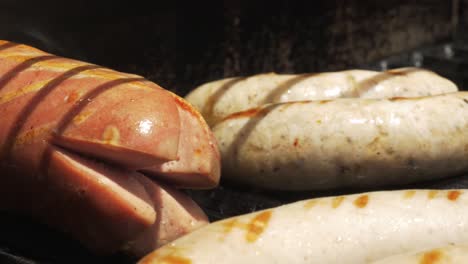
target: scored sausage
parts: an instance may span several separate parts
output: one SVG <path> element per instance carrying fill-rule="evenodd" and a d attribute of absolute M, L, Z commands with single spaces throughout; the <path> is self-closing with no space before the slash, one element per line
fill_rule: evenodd
<path fill-rule="evenodd" d="M 25 214 L 48 224 L 68 234 L 98 253 L 111 253 L 123 249 L 139 256 L 207 223 L 207 216 L 192 200 L 173 187 L 198 188 L 212 188 L 218 184 L 220 171 L 219 154 L 214 137 L 199 113 L 180 97 L 139 76 L 115 71 L 96 65 L 55 56 L 28 46 L 6 41 L 0 41 L 0 172 L 0 210 L 8 210 Z"/>
<path fill-rule="evenodd" d="M 218 142 L 222 158 L 223 178 L 241 183 L 268 189 L 299 190 L 315 190 L 351 187 L 378 187 L 409 183 L 452 176 L 468 171 L 468 92 L 456 92 L 442 95 L 414 98 L 372 99 L 350 99 L 346 98 L 321 101 L 304 101 L 273 104 L 233 114 L 227 117 L 212 128 Z"/>
<path fill-rule="evenodd" d="M 403 264 L 457 264 L 468 263 L 468 244 L 457 246 L 451 245 L 439 248 L 433 248 L 421 251 L 411 252 L 397 255 L 373 262 L 371 264 L 396 264 L 394 263 Z"/>
<path fill-rule="evenodd" d="M 245 78 L 229 78 L 207 83 L 196 88 L 185 97 L 204 117 L 208 124 L 212 126 L 226 116 L 233 113 L 256 107 L 269 103 L 288 102 L 302 100 L 322 100 L 346 97 L 375 98 L 408 97 L 428 96 L 458 91 L 456 85 L 450 81 L 426 69 L 409 67 L 389 70 L 384 72 L 380 72 L 364 70 L 350 70 L 335 72 L 316 73 L 295 75 L 291 74 L 278 74 L 272 73 L 260 74 Z"/>
<path fill-rule="evenodd" d="M 468 244 L 468 190 L 402 190 L 400 191 L 384 191 L 306 200 L 235 217 L 212 223 L 176 240 L 153 252 L 140 260 L 139 264 L 174 263 L 208 264 L 223 263 L 254 263 L 258 264 L 289 263 L 366 263 L 394 255 L 412 251 L 441 247 L 448 245 Z"/>

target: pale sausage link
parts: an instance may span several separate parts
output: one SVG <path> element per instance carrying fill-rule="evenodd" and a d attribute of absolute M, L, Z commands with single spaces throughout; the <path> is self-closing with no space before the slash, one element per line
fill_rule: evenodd
<path fill-rule="evenodd" d="M 268 264 L 293 263 L 297 264 L 318 263 L 334 264 L 343 263 L 355 264 L 367 263 L 397 254 L 451 245 L 466 245 L 468 241 L 468 197 L 467 190 L 404 190 L 400 191 L 383 191 L 305 200 L 265 210 L 226 219 L 210 224 L 167 245 L 143 258 L 138 264 L 175 263 L 208 264 L 224 263 L 229 264 L 245 263 Z M 417 262 L 421 263 L 440 263 L 438 262 Z"/>
<path fill-rule="evenodd" d="M 272 73 L 260 74 L 244 78 L 229 78 L 207 83 L 196 88 L 186 96 L 186 99 L 200 111 L 211 127 L 226 116 L 240 111 L 261 106 L 265 104 L 306 100 L 325 100 L 337 98 L 380 98 L 403 97 L 413 97 L 428 96 L 458 91 L 455 84 L 431 71 L 420 68 L 400 68 L 382 72 L 363 70 L 350 70 L 338 72 L 313 73 L 296 75 L 292 74 L 280 74 Z"/>

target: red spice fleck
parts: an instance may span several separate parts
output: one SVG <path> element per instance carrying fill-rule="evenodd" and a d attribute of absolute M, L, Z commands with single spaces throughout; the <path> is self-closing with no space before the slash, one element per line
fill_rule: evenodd
<path fill-rule="evenodd" d="M 452 201 L 456 201 L 461 194 L 461 192 L 456 190 L 454 191 L 452 191 L 448 192 L 447 197 L 448 199 Z"/>
<path fill-rule="evenodd" d="M 298 138 L 295 138 L 293 145 L 296 147 L 298 146 L 299 142 L 298 143 Z"/>
<path fill-rule="evenodd" d="M 433 264 L 437 262 L 441 259 L 442 255 L 442 253 L 441 252 L 437 250 L 433 250 L 433 251 L 428 252 L 423 255 L 422 256 L 420 260 L 420 264 Z"/>
<path fill-rule="evenodd" d="M 261 108 L 253 108 L 248 110 L 234 113 L 230 115 L 223 119 L 225 120 L 239 118 L 248 117 L 253 116 L 263 111 L 262 110 Z"/>
<path fill-rule="evenodd" d="M 359 208 L 364 208 L 368 203 L 369 198 L 368 195 L 362 195 L 358 197 L 354 202 L 355 206 Z"/>

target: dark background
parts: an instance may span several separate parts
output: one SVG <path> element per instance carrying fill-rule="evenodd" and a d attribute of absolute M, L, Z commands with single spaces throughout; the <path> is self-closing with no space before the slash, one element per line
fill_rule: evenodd
<path fill-rule="evenodd" d="M 404 66 L 420 66 L 425 67 L 453 80 L 463 89 L 468 85 L 464 72 L 468 72 L 468 0 L 425 0 L 421 1 L 399 0 L 375 1 L 350 0 L 282 1 L 245 1 L 241 0 L 173 2 L 167 1 L 125 1 L 1 0 L 0 5 L 0 38 L 32 45 L 49 52 L 141 75 L 182 96 L 202 83 L 226 77 L 257 74 L 262 72 L 295 73 L 340 70 L 359 67 L 378 70 Z M 0 214 L 0 263 L 131 263 L 135 261 L 121 256 L 100 257 L 93 255 L 62 235 L 28 219 L 4 213 Z M 213 191 L 191 193 L 213 220 L 277 205 L 300 198 L 316 196 L 322 194 L 262 194 L 252 190 L 240 190 L 222 186 Z M 435 183 L 432 187 L 468 186 L 468 176 L 456 183 Z"/>
<path fill-rule="evenodd" d="M 288 1 L 253 1 L 233 0 L 172 2 L 168 1 L 51 1 L 3 0 L 0 4 L 0 38 L 27 43 L 56 54 L 87 61 L 120 70 L 139 74 L 171 90 L 183 95 L 201 83 L 225 77 L 255 74 L 261 72 L 295 73 L 344 69 L 365 64 L 427 44 L 450 39 L 455 31 L 455 23 L 460 20 L 458 12 L 460 1 L 438 0 L 408 1 L 398 0 L 375 1 L 350 0 Z"/>

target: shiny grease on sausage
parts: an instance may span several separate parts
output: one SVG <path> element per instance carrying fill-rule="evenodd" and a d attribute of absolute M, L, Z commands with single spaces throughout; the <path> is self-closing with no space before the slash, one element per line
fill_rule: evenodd
<path fill-rule="evenodd" d="M 462 245 L 468 243 L 468 217 L 466 213 L 468 204 L 466 190 L 403 190 L 401 191 L 386 191 L 320 198 L 301 201 L 274 208 L 230 218 L 216 222 L 201 228 L 153 252 L 141 260 L 139 264 L 162 263 L 180 263 L 202 264 L 220 263 L 256 263 L 365 263 L 402 253 L 452 245 Z"/>

